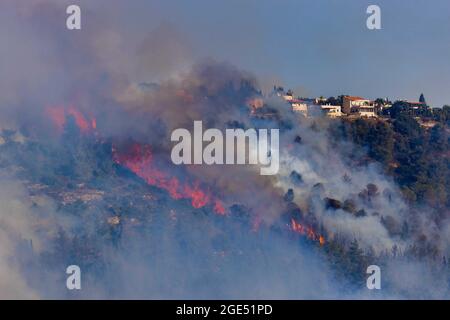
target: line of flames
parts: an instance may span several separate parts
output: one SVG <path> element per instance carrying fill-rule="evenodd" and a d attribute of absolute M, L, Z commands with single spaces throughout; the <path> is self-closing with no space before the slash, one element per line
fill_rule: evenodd
<path fill-rule="evenodd" d="M 325 244 L 325 240 L 324 236 L 321 235 L 316 233 L 313 228 L 306 226 L 303 225 L 298 222 L 293 218 L 291 220 L 291 225 L 290 227 L 292 231 L 301 235 L 305 236 L 309 239 L 314 241 L 318 241 L 320 245 L 324 245 Z"/>

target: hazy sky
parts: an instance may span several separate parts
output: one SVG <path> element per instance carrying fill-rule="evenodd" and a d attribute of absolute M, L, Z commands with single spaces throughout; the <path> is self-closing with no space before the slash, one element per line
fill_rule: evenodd
<path fill-rule="evenodd" d="M 450 101 L 450 0 L 416 0 L 412 1 L 396 0 L 289 0 L 190 0 L 186 1 L 130 1 L 123 10 L 124 19 L 132 18 L 137 27 L 169 23 L 186 38 L 194 57 L 211 56 L 215 58 L 227 60 L 266 78 L 268 83 L 275 80 L 308 95 L 335 95 L 343 93 L 367 96 L 371 98 L 381 97 L 416 99 L 422 91 L 430 104 L 440 106 Z M 366 28 L 366 10 L 369 4 L 378 4 L 382 11 L 382 30 L 371 31 Z"/>
<path fill-rule="evenodd" d="M 172 60 L 193 61 L 206 57 L 228 61 L 261 77 L 264 86 L 269 87 L 275 82 L 294 89 L 297 94 L 310 96 L 348 94 L 365 96 L 369 98 L 386 97 L 393 99 L 403 99 L 418 100 L 420 93 L 424 93 L 429 105 L 438 106 L 450 103 L 450 0 L 444 0 L 267 0 L 145 0 L 120 1 L 112 0 L 70 0 L 70 4 L 78 4 L 89 13 L 84 16 L 82 32 L 88 32 L 94 21 L 103 21 L 106 26 L 120 25 L 130 36 L 145 39 L 150 35 L 151 40 L 142 51 L 153 54 L 153 62 L 143 69 L 147 72 L 170 65 Z M 371 31 L 366 28 L 366 10 L 369 4 L 378 4 L 382 11 L 382 30 Z M 154 30 L 164 30 L 161 37 L 155 36 Z M 32 0 L 62 2 L 67 0 Z M 159 50 L 159 45 L 166 47 Z"/>

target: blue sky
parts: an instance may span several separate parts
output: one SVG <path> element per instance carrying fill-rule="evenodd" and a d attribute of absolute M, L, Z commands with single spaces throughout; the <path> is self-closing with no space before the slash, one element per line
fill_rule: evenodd
<path fill-rule="evenodd" d="M 424 93 L 429 103 L 437 107 L 450 102 L 450 0 L 413 1 L 393 0 L 308 0 L 192 0 L 187 1 L 153 1 L 128 3 L 125 15 L 132 15 L 136 28 L 168 22 L 180 32 L 189 44 L 193 56 L 199 58 L 208 56 L 231 62 L 264 78 L 265 84 L 276 82 L 295 89 L 300 94 L 315 96 L 320 95 L 329 96 L 343 93 L 366 96 L 370 98 L 383 97 L 417 100 L 420 93 Z M 371 3 L 381 6 L 382 20 L 382 30 L 371 31 L 366 28 L 366 9 Z"/>

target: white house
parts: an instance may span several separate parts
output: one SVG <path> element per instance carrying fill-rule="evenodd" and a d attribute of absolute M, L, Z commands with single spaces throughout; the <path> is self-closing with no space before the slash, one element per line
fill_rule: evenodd
<path fill-rule="evenodd" d="M 292 110 L 297 113 L 299 113 L 305 116 L 306 118 L 308 115 L 308 104 L 302 100 L 294 99 L 289 102 L 291 102 Z"/>
<path fill-rule="evenodd" d="M 328 117 L 333 118 L 342 116 L 341 107 L 342 106 L 336 105 L 321 105 L 322 112 Z"/>
<path fill-rule="evenodd" d="M 370 100 L 359 97 L 353 96 L 344 96 L 343 101 L 342 112 L 346 114 L 356 114 L 362 117 L 376 117 L 375 106 L 374 102 Z"/>

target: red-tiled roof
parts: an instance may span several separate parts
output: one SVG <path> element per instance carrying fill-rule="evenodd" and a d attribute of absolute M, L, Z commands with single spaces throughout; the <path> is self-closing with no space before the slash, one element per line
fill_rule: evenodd
<path fill-rule="evenodd" d="M 406 101 L 408 104 L 421 105 L 425 104 L 421 102 L 410 101 Z"/>
<path fill-rule="evenodd" d="M 346 96 L 345 98 L 352 101 L 361 100 L 368 100 L 363 98 L 362 97 L 354 96 L 353 96 Z"/>

